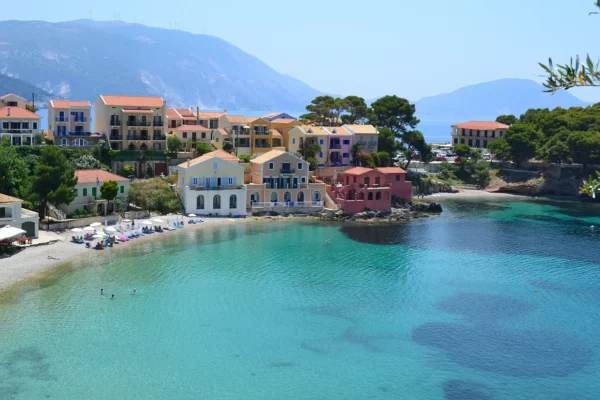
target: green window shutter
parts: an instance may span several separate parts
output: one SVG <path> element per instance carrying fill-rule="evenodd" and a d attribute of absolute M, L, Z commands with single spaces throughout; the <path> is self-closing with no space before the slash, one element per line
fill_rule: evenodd
<path fill-rule="evenodd" d="M 92 189 L 92 195 L 95 199 L 97 194 L 97 189 L 98 188 L 94 187 Z"/>
<path fill-rule="evenodd" d="M 88 195 L 87 188 L 83 188 L 83 197 L 86 197 Z"/>
<path fill-rule="evenodd" d="M 124 194 L 124 186 L 120 186 L 120 193 L 123 194 Z"/>

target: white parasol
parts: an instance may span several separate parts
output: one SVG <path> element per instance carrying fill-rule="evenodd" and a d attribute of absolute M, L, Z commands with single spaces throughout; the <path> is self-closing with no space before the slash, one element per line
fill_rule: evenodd
<path fill-rule="evenodd" d="M 104 229 L 106 232 L 110 232 L 112 233 L 116 232 L 116 229 L 112 227 L 108 227 Z"/>
<path fill-rule="evenodd" d="M 74 228 L 70 230 L 73 232 L 82 232 L 84 231 L 80 228 Z"/>
<path fill-rule="evenodd" d="M 154 218 L 156 219 L 151 220 L 157 223 L 164 223 L 165 221 L 159 218 Z"/>
<path fill-rule="evenodd" d="M 142 221 L 140 223 L 144 225 L 152 225 L 152 222 L 147 220 Z"/>
<path fill-rule="evenodd" d="M 104 239 L 105 237 L 105 236 L 98 233 L 94 235 L 93 234 L 93 238 L 100 239 Z"/>
<path fill-rule="evenodd" d="M 83 227 L 83 231 L 89 232 L 97 230 L 93 227 L 89 226 L 84 228 Z"/>
<path fill-rule="evenodd" d="M 129 219 L 122 219 L 121 222 L 128 223 L 130 223 L 133 222 Z"/>
<path fill-rule="evenodd" d="M 97 227 L 103 225 L 99 222 L 95 222 L 89 225 L 92 227 Z"/>
<path fill-rule="evenodd" d="M 188 217 L 197 217 L 197 215 L 195 214 L 188 214 Z"/>

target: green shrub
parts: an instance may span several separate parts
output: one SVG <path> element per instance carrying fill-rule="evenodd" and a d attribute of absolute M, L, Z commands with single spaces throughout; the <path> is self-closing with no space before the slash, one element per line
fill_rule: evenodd
<path fill-rule="evenodd" d="M 181 208 L 176 193 L 172 191 L 167 181 L 160 178 L 153 178 L 151 179 L 134 181 L 131 185 L 129 195 L 130 202 L 141 208 L 164 214 L 180 212 Z"/>

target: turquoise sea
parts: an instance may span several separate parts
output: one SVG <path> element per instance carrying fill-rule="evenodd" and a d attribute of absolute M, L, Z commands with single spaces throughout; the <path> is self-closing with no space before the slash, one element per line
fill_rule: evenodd
<path fill-rule="evenodd" d="M 86 259 L 83 268 L 68 267 L 0 295 L 0 399 L 445 399 L 598 399 L 600 389 L 600 209 L 594 205 L 537 201 L 471 202 L 447 201 L 441 216 L 402 225 L 369 226 L 322 224 L 308 221 L 229 224 L 176 234 L 164 234 L 164 239 L 117 251 L 105 251 L 102 257 Z"/>

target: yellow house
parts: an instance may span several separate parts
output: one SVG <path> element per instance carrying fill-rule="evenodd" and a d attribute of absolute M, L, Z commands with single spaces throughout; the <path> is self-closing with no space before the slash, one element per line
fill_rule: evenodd
<path fill-rule="evenodd" d="M 291 150 L 287 148 L 289 141 L 289 133 L 295 126 L 299 126 L 302 124 L 298 120 L 289 118 L 279 118 L 274 120 L 270 121 L 270 125 L 271 129 L 275 129 L 281 134 L 282 138 L 282 142 L 281 146 L 286 147 L 286 150 L 291 152 Z"/>
<path fill-rule="evenodd" d="M 96 132 L 106 135 L 113 150 L 166 150 L 166 133 L 164 125 L 166 121 L 166 102 L 162 97 L 152 96 L 136 96 L 100 95 L 95 104 L 95 120 Z"/>
<path fill-rule="evenodd" d="M 177 192 L 183 204 L 186 214 L 233 216 L 246 216 L 246 187 L 244 183 L 244 167 L 239 165 L 237 157 L 221 150 L 216 150 L 181 164 L 177 167 L 178 173 L 178 179 Z"/>
<path fill-rule="evenodd" d="M 325 193 L 325 184 L 321 182 L 315 183 L 310 183 L 309 163 L 294 155 L 282 150 L 271 150 L 251 160 L 250 175 L 250 182 L 247 186 L 247 207 L 254 209 L 260 209 L 276 207 L 322 207 Z"/>
<path fill-rule="evenodd" d="M 232 141 L 237 155 L 252 155 L 252 150 L 251 141 L 252 137 L 248 123 L 247 118 L 241 115 L 228 115 L 226 114 L 219 117 L 219 130 L 224 130 Z M 224 138 L 222 134 L 216 133 L 217 137 L 221 139 L 221 143 Z"/>

